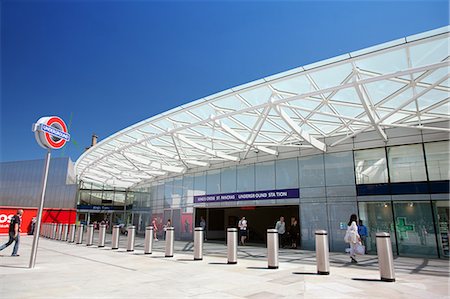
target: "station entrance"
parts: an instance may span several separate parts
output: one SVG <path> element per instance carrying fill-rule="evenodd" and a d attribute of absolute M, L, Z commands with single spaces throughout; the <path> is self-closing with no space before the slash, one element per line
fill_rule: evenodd
<path fill-rule="evenodd" d="M 226 232 L 227 228 L 238 227 L 238 223 L 242 216 L 245 216 L 248 222 L 248 237 L 247 242 L 251 244 L 266 244 L 266 239 L 267 229 L 274 228 L 276 223 L 282 215 L 285 219 L 286 225 L 286 231 L 288 231 L 290 226 L 291 218 L 295 217 L 298 221 L 299 217 L 299 205 L 286 205 L 284 206 L 250 206 L 223 208 L 196 208 L 195 213 L 195 220 L 196 226 L 199 226 L 201 215 L 206 221 L 206 236 L 208 240 L 226 241 Z"/>

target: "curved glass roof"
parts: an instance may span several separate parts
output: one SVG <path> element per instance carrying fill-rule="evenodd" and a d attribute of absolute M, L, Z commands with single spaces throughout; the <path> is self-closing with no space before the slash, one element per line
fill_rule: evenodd
<path fill-rule="evenodd" d="M 257 151 L 276 156 L 280 147 L 311 147 L 324 152 L 328 149 L 362 132 L 374 130 L 379 138 L 387 140 L 385 129 L 389 127 L 407 127 L 428 130 L 450 130 L 426 125 L 432 122 L 450 119 L 449 83 L 449 26 L 439 29 L 408 37 L 291 70 L 217 93 L 152 117 L 122 130 L 104 140 L 84 153 L 75 163 L 79 180 L 116 187 L 128 187 L 143 181 L 185 172 L 189 169 L 227 161 L 239 161 L 246 158 L 250 151 Z M 324 143 L 324 137 L 338 136 L 337 140 L 330 144 Z"/>

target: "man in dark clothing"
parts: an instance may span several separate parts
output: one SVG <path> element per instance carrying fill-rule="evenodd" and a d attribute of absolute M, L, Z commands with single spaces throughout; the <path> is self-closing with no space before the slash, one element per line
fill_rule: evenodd
<path fill-rule="evenodd" d="M 15 244 L 13 249 L 12 256 L 19 256 L 19 254 L 17 254 L 19 248 L 20 232 L 21 217 L 23 213 L 23 209 L 17 209 L 17 214 L 12 217 L 10 221 L 9 234 L 9 241 L 6 243 L 0 246 L 0 251 L 4 249 L 10 245 L 15 241 Z"/>

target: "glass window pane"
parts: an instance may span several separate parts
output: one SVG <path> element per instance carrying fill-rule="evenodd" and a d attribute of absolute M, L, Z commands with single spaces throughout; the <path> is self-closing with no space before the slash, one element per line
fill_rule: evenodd
<path fill-rule="evenodd" d="M 437 256 L 436 242 L 435 233 L 432 216 L 431 207 L 429 202 L 399 202 L 394 204 L 394 211 L 396 227 L 399 255 L 420 256 Z"/>
<path fill-rule="evenodd" d="M 255 185 L 254 187 L 255 177 L 255 173 L 254 164 L 250 164 L 248 165 L 238 166 L 237 169 L 237 192 L 254 191 L 255 191 Z"/>
<path fill-rule="evenodd" d="M 194 179 L 194 194 L 192 195 L 202 195 L 206 194 L 206 176 L 204 172 L 200 172 L 200 173 L 195 174 Z"/>
<path fill-rule="evenodd" d="M 338 153 L 325 154 L 325 168 L 326 182 L 327 186 L 351 185 L 355 185 L 354 173 L 353 152 L 342 152 Z"/>
<path fill-rule="evenodd" d="M 441 180 L 450 180 L 449 165 L 450 147 L 449 141 L 444 141 L 442 142 L 425 143 L 425 149 L 427 164 L 429 179 L 430 181 Z"/>
<path fill-rule="evenodd" d="M 183 179 L 183 197 L 187 197 L 191 198 L 193 197 L 194 183 L 194 177 L 189 175 L 185 175 Z"/>
<path fill-rule="evenodd" d="M 172 198 L 173 188 L 173 180 L 171 179 L 167 180 L 166 180 L 164 185 L 165 185 L 164 197 L 167 199 L 171 199 Z"/>
<path fill-rule="evenodd" d="M 158 182 L 157 189 L 157 198 L 160 199 L 164 199 L 164 183 L 162 182 Z"/>
<path fill-rule="evenodd" d="M 310 187 L 325 186 L 325 177 L 323 155 L 316 155 L 312 156 L 303 157 L 299 158 L 300 180 L 300 187 Z"/>
<path fill-rule="evenodd" d="M 231 168 L 226 168 L 222 170 L 221 175 L 221 192 L 224 193 L 229 193 L 236 192 L 236 167 L 229 167 Z"/>
<path fill-rule="evenodd" d="M 178 177 L 173 180 L 173 195 L 178 197 L 182 197 L 183 195 L 183 179 L 182 177 Z"/>
<path fill-rule="evenodd" d="M 283 160 L 276 160 L 276 189 L 298 188 L 298 163 L 297 159 L 287 159 Z"/>
<path fill-rule="evenodd" d="M 328 218 L 327 214 L 326 203 L 322 202 L 323 203 L 303 203 L 300 208 L 300 217 L 301 239 L 301 248 L 308 250 L 315 250 L 315 230 L 320 229 L 328 229 L 327 222 L 323 220 Z"/>
<path fill-rule="evenodd" d="M 209 194 L 216 194 L 220 193 L 220 171 L 218 170 L 212 170 L 207 172 L 207 188 L 206 193 Z"/>
<path fill-rule="evenodd" d="M 384 148 L 376 148 L 378 149 L 360 150 L 354 152 L 355 162 L 355 167 L 356 183 L 361 184 L 388 183 L 388 181 L 386 160 Z"/>
<path fill-rule="evenodd" d="M 438 239 L 441 255 L 448 258 L 450 256 L 449 249 L 449 239 L 448 234 L 449 230 L 450 212 L 450 203 L 447 201 L 439 201 L 433 203 L 435 210 L 435 215 L 437 215 Z"/>
<path fill-rule="evenodd" d="M 359 202 L 359 215 L 358 219 L 362 220 L 364 224 L 367 228 L 368 235 L 366 239 L 366 245 L 368 253 L 375 254 L 376 252 L 376 232 L 386 232 L 390 233 L 391 237 L 392 250 L 395 255 L 396 253 L 396 247 L 395 242 L 393 221 L 392 208 L 390 202 Z M 346 229 L 348 220 L 343 224 L 344 229 Z"/>
<path fill-rule="evenodd" d="M 256 186 L 256 190 L 270 190 L 275 189 L 275 164 L 274 160 L 269 162 L 257 163 L 255 164 Z"/>
<path fill-rule="evenodd" d="M 399 182 L 422 181 L 426 181 L 426 176 L 424 158 L 421 144 L 417 144 L 413 145 L 390 147 L 388 149 L 389 173 L 391 182 Z"/>

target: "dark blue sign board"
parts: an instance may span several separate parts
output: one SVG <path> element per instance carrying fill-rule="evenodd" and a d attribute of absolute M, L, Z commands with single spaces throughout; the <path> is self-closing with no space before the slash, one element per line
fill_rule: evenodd
<path fill-rule="evenodd" d="M 124 207 L 122 206 L 108 206 L 90 205 L 77 205 L 77 209 L 80 210 L 95 210 L 99 211 L 104 210 L 102 211 L 109 210 L 124 210 Z"/>
<path fill-rule="evenodd" d="M 194 203 L 222 202 L 227 201 L 234 201 L 257 200 L 269 200 L 280 199 L 299 198 L 300 193 L 298 188 L 296 189 L 284 189 L 274 190 L 258 191 L 248 192 L 228 193 L 220 194 L 204 195 L 194 196 Z"/>

